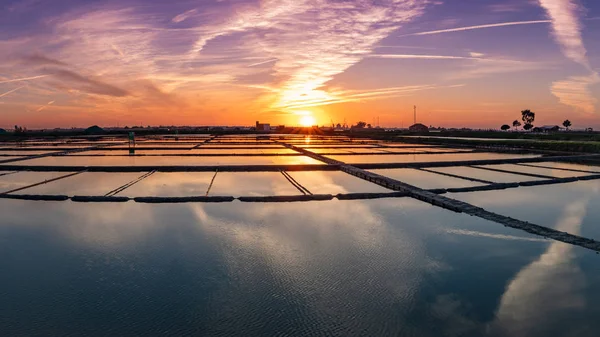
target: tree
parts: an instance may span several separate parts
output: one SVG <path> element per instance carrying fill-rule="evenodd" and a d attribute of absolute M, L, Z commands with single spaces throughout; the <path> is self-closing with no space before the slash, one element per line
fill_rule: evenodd
<path fill-rule="evenodd" d="M 501 130 L 506 131 L 510 129 L 510 126 L 507 124 L 505 124 L 501 126 Z"/>
<path fill-rule="evenodd" d="M 518 120 L 514 120 L 512 124 L 515 129 L 515 130 L 522 125 Z"/>
<path fill-rule="evenodd" d="M 568 119 L 564 121 L 562 125 L 567 129 L 567 132 L 569 128 L 572 124 Z"/>
<path fill-rule="evenodd" d="M 535 119 L 535 113 L 531 111 L 528 109 L 521 111 L 522 117 L 522 119 L 525 124 L 523 127 L 526 130 L 530 130 L 532 127 L 533 129 L 533 123 Z"/>
<path fill-rule="evenodd" d="M 367 123 L 362 121 L 359 121 L 355 126 L 355 128 L 365 128 L 367 125 Z"/>
<path fill-rule="evenodd" d="M 372 125 L 371 124 L 367 124 L 367 128 L 371 129 L 372 127 Z"/>

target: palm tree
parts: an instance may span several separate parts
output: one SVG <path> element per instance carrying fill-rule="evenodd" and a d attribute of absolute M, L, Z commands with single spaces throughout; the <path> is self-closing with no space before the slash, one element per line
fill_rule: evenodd
<path fill-rule="evenodd" d="M 562 125 L 567 129 L 568 132 L 569 128 L 572 124 L 568 119 L 564 121 Z"/>

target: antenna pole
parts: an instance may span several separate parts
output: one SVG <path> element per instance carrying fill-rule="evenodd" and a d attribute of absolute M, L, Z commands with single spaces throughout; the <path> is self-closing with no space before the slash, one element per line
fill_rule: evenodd
<path fill-rule="evenodd" d="M 415 104 L 414 109 L 414 124 L 418 123 L 416 122 L 417 120 L 416 116 L 417 112 L 417 107 Z"/>

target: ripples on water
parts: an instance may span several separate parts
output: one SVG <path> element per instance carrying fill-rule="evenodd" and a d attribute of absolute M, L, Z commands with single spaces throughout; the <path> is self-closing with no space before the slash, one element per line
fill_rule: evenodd
<path fill-rule="evenodd" d="M 282 204 L 188 204 L 176 205 L 40 203 L 1 200 L 0 245 L 0 325 L 4 335 L 103 335 L 306 336 L 310 335 L 417 336 L 566 336 L 570 334 L 595 337 L 599 278 L 596 256 L 578 248 L 544 240 L 471 217 L 446 211 L 409 199 L 387 199 L 367 201 L 336 201 Z M 564 208 L 556 226 L 572 232 L 585 217 L 585 211 L 599 199 L 590 194 L 588 200 Z"/>

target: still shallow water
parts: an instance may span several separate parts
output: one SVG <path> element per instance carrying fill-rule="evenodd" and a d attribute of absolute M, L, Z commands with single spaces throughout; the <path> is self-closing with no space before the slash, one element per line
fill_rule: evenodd
<path fill-rule="evenodd" d="M 144 205 L 131 202 L 123 204 L 78 204 L 70 202 L 33 202 L 0 200 L 0 271 L 0 325 L 4 335 L 109 335 L 114 336 L 153 335 L 260 336 L 264 335 L 413 336 L 597 336 L 600 293 L 599 256 L 581 248 L 542 239 L 483 220 L 442 210 L 410 198 L 363 201 L 334 201 L 274 204 L 229 203 L 215 204 Z M 553 219 L 557 225 L 573 221 L 574 214 L 566 212 Z"/>

